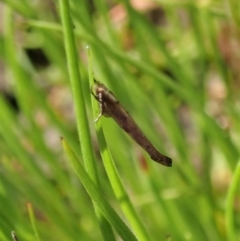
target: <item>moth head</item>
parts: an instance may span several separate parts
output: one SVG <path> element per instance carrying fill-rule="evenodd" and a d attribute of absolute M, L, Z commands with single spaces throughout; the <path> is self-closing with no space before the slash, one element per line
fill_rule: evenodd
<path fill-rule="evenodd" d="M 92 90 L 98 97 L 99 93 L 108 92 L 108 91 L 104 84 L 101 83 L 94 79 L 94 84 L 92 88 Z"/>

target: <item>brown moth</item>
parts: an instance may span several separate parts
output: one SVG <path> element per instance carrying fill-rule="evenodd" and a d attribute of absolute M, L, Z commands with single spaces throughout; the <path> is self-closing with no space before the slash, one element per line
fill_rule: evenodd
<path fill-rule="evenodd" d="M 119 126 L 134 140 L 150 155 L 151 159 L 165 166 L 172 166 L 172 162 L 171 158 L 165 156 L 160 153 L 152 144 L 146 137 L 142 132 L 138 126 L 129 114 L 123 107 L 111 91 L 107 89 L 105 85 L 95 80 L 91 92 L 100 105 L 100 112 L 95 121 L 96 123 L 103 114 L 106 117 L 112 117 Z"/>

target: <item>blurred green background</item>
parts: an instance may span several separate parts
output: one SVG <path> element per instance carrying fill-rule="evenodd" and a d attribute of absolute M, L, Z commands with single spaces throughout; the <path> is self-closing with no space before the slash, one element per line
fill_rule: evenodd
<path fill-rule="evenodd" d="M 123 1 L 84 0 L 80 1 L 26 0 L 6 0 L 0 2 L 0 187 L 0 240 L 11 240 L 11 231 L 16 231 L 19 241 L 38 240 L 56 240 L 60 241 L 85 240 L 136 240 L 174 240 L 221 240 L 240 241 L 240 191 L 239 185 L 240 109 L 239 93 L 240 83 L 240 2 L 235 0 L 217 1 L 161 1 L 141 0 Z M 91 101 L 90 86 L 92 75 L 112 91 L 149 139 L 160 151 L 173 159 L 173 166 L 169 168 L 162 166 L 155 162 L 109 118 L 102 117 L 96 126 L 93 122 L 98 113 L 96 100 Z M 72 168 L 74 158 L 68 153 L 71 147 L 80 162 Z M 64 151 L 59 137 L 64 138 L 69 145 Z M 93 187 L 90 178 L 95 181 Z M 86 167 L 87 174 L 81 163 Z"/>

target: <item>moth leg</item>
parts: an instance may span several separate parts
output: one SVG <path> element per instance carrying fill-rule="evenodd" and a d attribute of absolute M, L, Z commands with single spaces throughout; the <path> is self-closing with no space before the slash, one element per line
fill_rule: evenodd
<path fill-rule="evenodd" d="M 94 123 L 97 123 L 100 118 L 102 115 L 102 109 L 100 109 L 100 112 L 97 117 L 94 121 Z"/>
<path fill-rule="evenodd" d="M 91 88 L 91 93 L 97 101 L 101 103 L 102 102 L 102 98 L 99 96 L 95 95 L 95 94 Z M 100 93 L 99 94 L 100 96 Z"/>
<path fill-rule="evenodd" d="M 102 97 L 102 93 L 100 92 L 97 97 L 91 90 L 91 92 L 96 99 L 97 100 L 99 101 L 99 105 L 100 111 L 97 117 L 94 121 L 95 124 L 100 118 L 103 114 L 103 108 Z"/>

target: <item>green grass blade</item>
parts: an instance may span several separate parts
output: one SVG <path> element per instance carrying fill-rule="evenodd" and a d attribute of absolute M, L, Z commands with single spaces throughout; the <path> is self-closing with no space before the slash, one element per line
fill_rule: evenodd
<path fill-rule="evenodd" d="M 65 46 L 67 58 L 69 74 L 70 79 L 72 87 L 73 98 L 74 98 L 76 116 L 78 132 L 81 149 L 82 156 L 86 169 L 91 177 L 95 184 L 99 187 L 98 176 L 97 177 L 96 166 L 94 160 L 90 134 L 87 118 L 86 112 L 85 101 L 83 93 L 83 85 L 82 81 L 80 77 L 78 61 L 77 54 L 72 27 L 72 23 L 69 10 L 69 4 L 67 0 L 61 0 L 60 3 L 61 14 L 63 26 L 63 30 L 65 41 Z M 102 233 L 105 240 L 114 239 L 114 235 L 113 234 L 110 225 L 106 221 L 102 215 L 98 208 L 98 203 L 94 203 L 95 209 L 99 222 Z"/>
<path fill-rule="evenodd" d="M 237 190 L 239 186 L 240 180 L 240 162 L 239 162 L 234 171 L 232 181 L 228 191 L 226 205 L 226 224 L 227 240 L 229 241 L 233 241 L 237 240 L 237 235 L 235 230 L 234 213 L 234 200 Z"/>
<path fill-rule="evenodd" d="M 75 171 L 84 187 L 90 196 L 98 206 L 101 211 L 103 214 L 111 224 L 118 232 L 122 239 L 127 241 L 134 241 L 138 240 L 135 237 L 111 207 L 104 198 L 95 184 L 94 184 L 89 176 L 75 155 L 70 147 L 65 140 L 62 140 L 63 146 L 66 153 Z"/>

